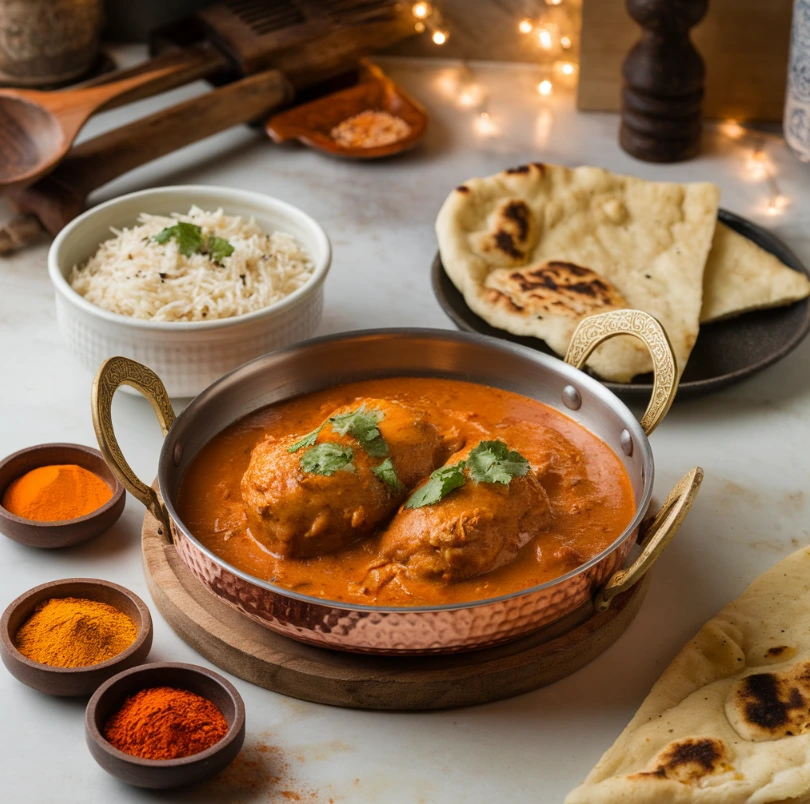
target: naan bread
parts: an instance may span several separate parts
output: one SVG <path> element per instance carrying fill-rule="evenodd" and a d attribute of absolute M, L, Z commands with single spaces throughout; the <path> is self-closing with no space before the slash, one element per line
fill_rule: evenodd
<path fill-rule="evenodd" d="M 492 325 L 513 333 L 541 338 L 562 356 L 580 319 L 592 313 L 627 307 L 642 309 L 657 317 L 670 337 L 681 372 L 697 337 L 703 290 L 703 274 L 716 222 L 719 191 L 714 185 L 649 182 L 591 167 L 568 168 L 533 163 L 482 179 L 471 179 L 451 193 L 438 215 L 436 227 L 442 261 L 448 274 L 471 309 Z M 645 347 L 632 337 L 620 337 L 601 345 L 587 364 L 606 380 L 626 381 L 653 368 Z"/>
<path fill-rule="evenodd" d="M 666 669 L 626 729 L 582 784 L 566 798 L 566 804 L 758 804 L 810 801 L 810 549 L 804 547 L 755 580 L 742 595 L 707 623 Z"/>
<path fill-rule="evenodd" d="M 705 268 L 703 306 L 699 322 L 704 323 L 732 317 L 749 311 L 787 305 L 800 300 L 810 295 L 810 281 L 807 276 L 786 266 L 777 258 L 754 243 L 718 221 L 715 231 L 713 243 Z"/>

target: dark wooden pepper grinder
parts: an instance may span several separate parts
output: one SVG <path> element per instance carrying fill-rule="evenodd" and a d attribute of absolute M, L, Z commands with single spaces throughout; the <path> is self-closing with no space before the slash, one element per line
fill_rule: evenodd
<path fill-rule="evenodd" d="M 679 162 L 693 157 L 699 150 L 702 126 L 702 105 L 705 71 L 704 61 L 689 38 L 689 31 L 706 15 L 709 0 L 627 0 L 628 13 L 642 26 L 642 37 L 629 52 L 623 66 L 622 114 L 619 143 L 625 151 L 641 160 L 652 162 Z"/>

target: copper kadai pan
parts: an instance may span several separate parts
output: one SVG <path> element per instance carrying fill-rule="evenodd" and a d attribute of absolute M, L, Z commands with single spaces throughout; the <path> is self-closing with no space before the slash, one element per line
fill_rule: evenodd
<path fill-rule="evenodd" d="M 161 380 L 148 368 L 120 356 L 104 362 L 93 386 L 93 415 L 100 448 L 116 476 L 156 516 L 191 572 L 213 593 L 269 629 L 307 643 L 345 651 L 390 654 L 440 653 L 479 648 L 522 636 L 558 620 L 584 605 L 606 610 L 615 596 L 635 584 L 649 569 L 676 532 L 691 505 L 703 475 L 696 467 L 681 481 L 645 530 L 641 554 L 628 568 L 622 569 L 650 504 L 654 471 L 653 454 L 647 437 L 669 410 L 678 384 L 674 358 L 663 329 L 653 317 L 640 311 L 622 310 L 599 314 L 584 320 L 576 331 L 565 362 L 517 345 L 475 334 L 419 329 L 364 331 L 315 339 L 253 360 L 213 383 L 176 418 Z M 369 378 L 412 375 L 453 378 L 498 387 L 537 399 L 570 416 L 608 444 L 620 458 L 630 477 L 636 501 L 635 517 L 621 536 L 604 552 L 568 574 L 531 589 L 482 601 L 430 607 L 388 608 L 334 602 L 295 593 L 234 568 L 205 548 L 179 519 L 174 504 L 182 476 L 200 449 L 225 427 L 261 407 L 330 386 Z M 633 334 L 648 346 L 656 369 L 652 400 L 640 424 L 615 395 L 579 369 L 595 347 L 606 339 L 621 334 Z M 165 434 L 159 460 L 157 492 L 136 477 L 126 461 L 114 434 L 111 413 L 112 395 L 123 383 L 134 387 L 151 401 Z"/>

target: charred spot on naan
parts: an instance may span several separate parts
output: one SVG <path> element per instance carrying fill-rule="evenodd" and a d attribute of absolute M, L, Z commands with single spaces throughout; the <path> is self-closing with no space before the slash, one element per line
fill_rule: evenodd
<path fill-rule="evenodd" d="M 804 662 L 788 670 L 777 673 L 759 673 L 746 676 L 735 686 L 726 704 L 726 714 L 733 728 L 743 739 L 755 742 L 774 740 L 810 732 L 810 662 Z"/>
<path fill-rule="evenodd" d="M 545 163 L 536 162 L 517 166 L 506 169 L 503 173 L 507 175 L 527 175 L 535 171 L 539 172 L 541 175 L 546 172 L 546 167 Z"/>
<path fill-rule="evenodd" d="M 499 306 L 506 307 L 503 296 L 510 301 L 514 312 L 520 312 L 523 316 L 541 318 L 547 315 L 574 317 L 578 318 L 611 309 L 620 309 L 628 306 L 627 301 L 613 284 L 591 269 L 566 262 L 552 261 L 539 266 L 519 270 L 509 269 L 496 269 L 487 276 L 481 296 Z"/>
<path fill-rule="evenodd" d="M 721 740 L 714 738 L 702 738 L 698 739 L 688 739 L 672 743 L 658 756 L 654 770 L 634 774 L 629 778 L 651 778 L 666 779 L 686 784 L 695 784 L 708 776 L 730 770 L 725 744 Z"/>
<path fill-rule="evenodd" d="M 537 225 L 531 209 L 523 199 L 511 198 L 501 203 L 490 216 L 488 229 L 473 237 L 473 245 L 481 255 L 486 256 L 491 263 L 505 265 L 524 265 L 536 240 Z"/>
<path fill-rule="evenodd" d="M 500 307 L 508 312 L 520 314 L 524 312 L 523 308 L 518 305 L 506 294 L 494 288 L 483 288 L 481 293 L 482 297 L 494 307 Z"/>

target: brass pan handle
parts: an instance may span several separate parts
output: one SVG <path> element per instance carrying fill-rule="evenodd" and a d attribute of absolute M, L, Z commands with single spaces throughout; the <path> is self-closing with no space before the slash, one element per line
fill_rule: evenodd
<path fill-rule="evenodd" d="M 604 611 L 608 609 L 614 597 L 630 588 L 642 578 L 655 562 L 677 532 L 693 503 L 702 482 L 704 474 L 700 467 L 695 467 L 679 481 L 647 528 L 642 545 L 642 552 L 633 564 L 627 569 L 619 570 L 612 575 L 605 586 L 598 591 L 594 599 L 594 606 L 597 611 Z"/>
<path fill-rule="evenodd" d="M 100 450 L 111 470 L 118 479 L 161 523 L 168 538 L 170 533 L 168 513 L 157 492 L 138 478 L 125 458 L 115 435 L 112 419 L 112 403 L 114 394 L 121 385 L 128 385 L 139 391 L 151 404 L 155 411 L 165 438 L 175 419 L 175 415 L 165 387 L 157 375 L 149 368 L 128 358 L 118 356 L 108 359 L 100 367 L 92 386 L 92 411 L 94 427 Z"/>
<path fill-rule="evenodd" d="M 648 437 L 669 411 L 676 393 L 679 379 L 676 361 L 668 336 L 656 318 L 641 310 L 621 309 L 589 316 L 580 322 L 574 333 L 565 358 L 566 362 L 580 369 L 597 346 L 616 335 L 632 335 L 642 341 L 648 349 L 653 360 L 654 380 L 651 400 L 640 423 Z"/>

